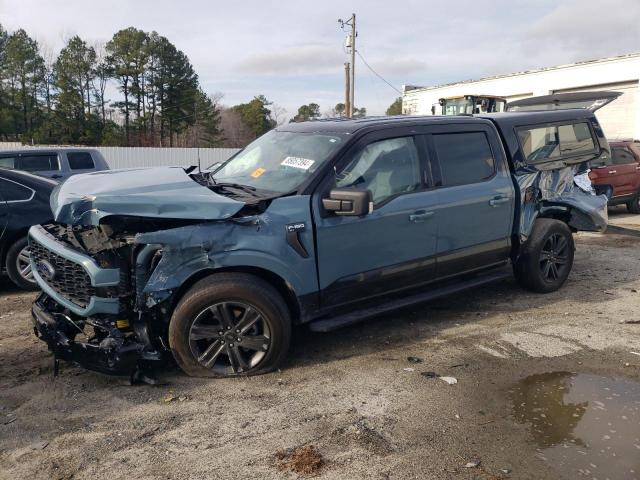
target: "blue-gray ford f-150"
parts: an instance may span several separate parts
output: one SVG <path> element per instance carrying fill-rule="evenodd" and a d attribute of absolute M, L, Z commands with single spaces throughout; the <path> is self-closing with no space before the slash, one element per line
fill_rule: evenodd
<path fill-rule="evenodd" d="M 74 176 L 59 186 L 50 198 L 55 222 L 30 229 L 30 245 L 34 275 L 43 291 L 32 307 L 36 334 L 47 342 L 57 359 L 74 361 L 97 371 L 128 375 L 172 358 L 188 375 L 219 376 L 262 373 L 277 367 L 287 355 L 293 325 L 308 322 L 313 330 L 326 331 L 393 309 L 499 279 L 513 271 L 521 286 L 540 293 L 558 290 L 567 279 L 573 262 L 575 230 L 604 231 L 607 222 L 606 197 L 595 195 L 588 181 L 588 165 L 608 162 L 609 146 L 593 113 L 580 109 L 545 112 L 506 113 L 472 117 L 389 117 L 290 124 L 271 131 L 213 170 L 203 172 L 180 168 L 133 169 Z"/>

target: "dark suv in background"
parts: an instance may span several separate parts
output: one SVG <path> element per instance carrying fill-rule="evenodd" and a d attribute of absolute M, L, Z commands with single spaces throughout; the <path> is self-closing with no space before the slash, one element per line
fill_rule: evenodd
<path fill-rule="evenodd" d="M 58 180 L 63 179 L 75 174 L 106 170 L 108 170 L 109 166 L 99 151 L 92 149 L 70 148 L 62 148 L 60 149 L 25 149 L 13 151 L 0 151 L 0 168 L 22 170 Z"/>

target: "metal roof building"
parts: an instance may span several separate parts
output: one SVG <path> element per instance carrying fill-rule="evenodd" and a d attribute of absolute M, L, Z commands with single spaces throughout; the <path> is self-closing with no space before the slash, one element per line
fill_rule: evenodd
<path fill-rule="evenodd" d="M 640 95 L 639 91 L 640 69 L 640 52 L 631 54 L 532 70 L 515 73 L 428 87 L 403 86 L 403 113 L 411 115 L 441 115 L 439 99 L 445 97 L 474 94 L 503 96 L 508 102 L 534 96 L 562 93 L 604 90 L 617 91 L 624 93 L 618 99 L 597 111 L 596 115 L 609 139 L 624 138 L 640 139 Z"/>

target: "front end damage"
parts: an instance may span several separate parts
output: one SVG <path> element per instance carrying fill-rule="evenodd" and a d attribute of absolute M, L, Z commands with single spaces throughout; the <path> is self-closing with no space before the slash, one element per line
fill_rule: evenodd
<path fill-rule="evenodd" d="M 167 171 L 130 171 L 99 176 L 91 174 L 63 183 L 51 198 L 55 223 L 32 227 L 29 233 L 31 260 L 35 278 L 43 292 L 33 305 L 32 314 L 36 335 L 47 343 L 55 358 L 74 362 L 92 370 L 119 375 L 130 375 L 147 370 L 172 358 L 168 338 L 168 325 L 174 309 L 180 297 L 192 283 L 216 270 L 246 268 L 262 269 L 287 280 L 292 291 L 308 294 L 316 290 L 314 263 L 307 261 L 292 248 L 282 245 L 287 226 L 293 218 L 307 224 L 311 223 L 308 196 L 265 197 L 216 194 L 196 173 L 190 177 L 181 168 Z M 298 233 L 313 255 L 312 228 Z M 145 187 L 133 188 L 134 183 Z"/>
<path fill-rule="evenodd" d="M 36 335 L 46 342 L 56 359 L 72 361 L 92 370 L 119 375 L 131 375 L 166 360 L 168 350 L 165 340 L 169 312 L 164 308 L 145 308 L 146 297 L 142 290 L 163 253 L 159 245 L 141 245 L 135 242 L 135 234 L 114 231 L 112 226 L 83 227 L 49 224 L 31 228 L 29 238 L 34 274 L 43 291 L 33 304 L 32 315 Z"/>
<path fill-rule="evenodd" d="M 29 233 L 31 260 L 35 278 L 43 291 L 31 307 L 35 334 L 46 343 L 56 359 L 71 361 L 91 370 L 118 375 L 132 375 L 171 359 L 167 338 L 167 329 L 173 307 L 172 298 L 180 283 L 175 283 L 173 288 L 167 287 L 168 278 L 184 280 L 198 269 L 211 265 L 201 259 L 207 259 L 213 237 L 223 238 L 237 221 L 230 218 L 243 208 L 254 213 L 261 207 L 218 195 L 188 176 L 183 169 L 159 169 L 155 171 L 112 172 L 104 175 L 83 175 L 62 184 L 52 196 L 55 223 L 32 227 Z M 180 247 L 162 241 L 163 232 L 179 230 Z M 192 237 L 206 225 L 208 237 Z M 198 244 L 189 246 L 189 237 Z M 166 267 L 157 268 L 161 261 Z"/>

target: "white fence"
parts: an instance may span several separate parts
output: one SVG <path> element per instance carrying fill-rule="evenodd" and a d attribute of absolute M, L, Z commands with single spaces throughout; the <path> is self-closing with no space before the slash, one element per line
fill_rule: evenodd
<path fill-rule="evenodd" d="M 141 147 L 88 147 L 100 151 L 112 169 L 136 167 L 171 166 L 181 166 L 198 165 L 198 155 L 203 169 L 217 162 L 222 162 L 238 151 L 238 149 L 228 148 L 163 148 Z M 0 151 L 32 148 L 45 149 L 66 148 L 61 146 L 24 146 L 19 143 L 9 142 L 0 142 Z"/>

